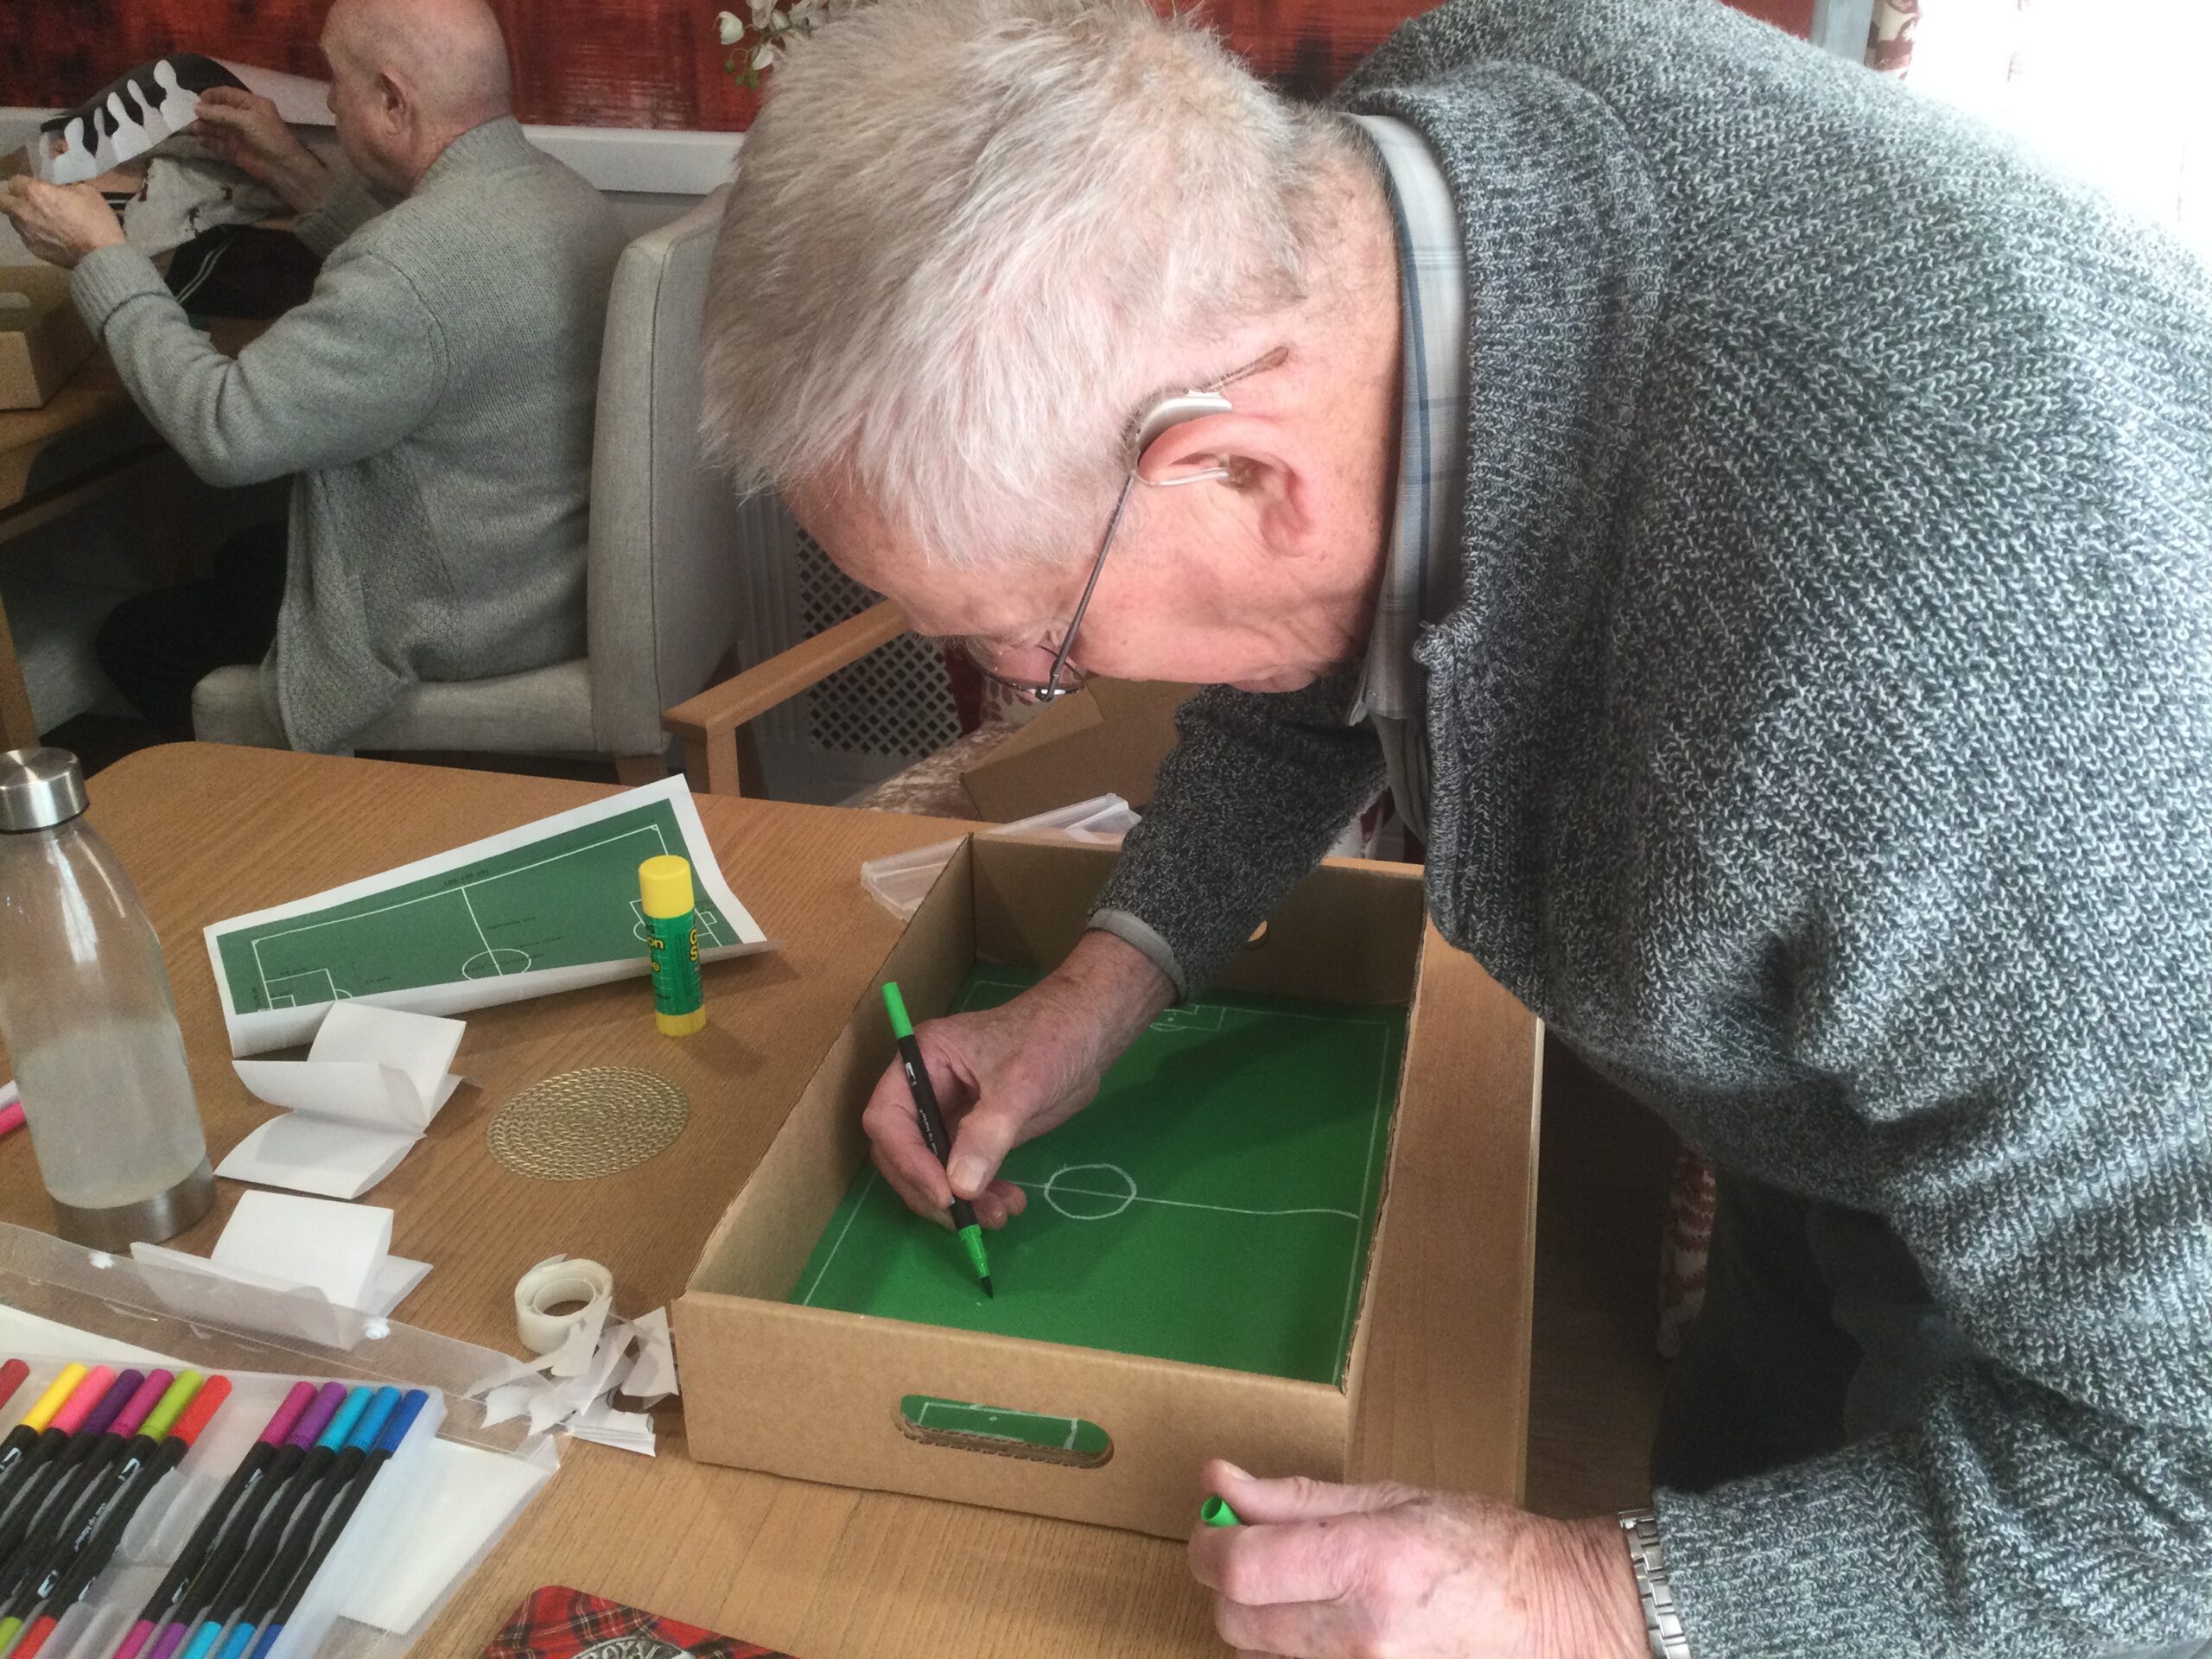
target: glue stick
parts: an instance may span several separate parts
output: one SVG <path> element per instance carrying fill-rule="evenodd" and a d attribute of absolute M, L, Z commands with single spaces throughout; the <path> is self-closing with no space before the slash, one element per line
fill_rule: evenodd
<path fill-rule="evenodd" d="M 705 1023 L 691 869 L 682 856 L 661 855 L 646 860 L 639 866 L 639 875 L 646 931 L 656 1022 L 662 1033 L 677 1037 L 698 1032 Z"/>

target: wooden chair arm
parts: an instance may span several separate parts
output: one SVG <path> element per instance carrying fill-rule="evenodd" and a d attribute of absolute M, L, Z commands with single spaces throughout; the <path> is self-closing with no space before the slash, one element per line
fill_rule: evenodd
<path fill-rule="evenodd" d="M 740 795 L 737 735 L 748 722 L 909 631 L 906 620 L 895 602 L 887 600 L 663 712 L 662 727 L 683 742 L 686 773 L 695 792 Z"/>

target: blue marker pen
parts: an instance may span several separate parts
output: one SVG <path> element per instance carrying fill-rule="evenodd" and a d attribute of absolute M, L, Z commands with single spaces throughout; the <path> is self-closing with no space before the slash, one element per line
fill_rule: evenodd
<path fill-rule="evenodd" d="M 224 1590 L 211 1605 L 208 1614 L 182 1651 L 181 1659 L 208 1659 L 226 1630 L 245 1613 L 252 1590 L 263 1575 L 301 1503 L 318 1485 L 376 1391 L 364 1385 L 349 1390 L 295 1472 L 262 1515 Z"/>
<path fill-rule="evenodd" d="M 266 1659 L 340 1536 L 344 1533 L 369 1485 L 401 1446 L 429 1398 L 423 1390 L 410 1390 L 392 1411 L 358 1470 L 353 1475 L 318 1530 L 312 1547 L 283 1589 L 273 1613 L 252 1652 L 251 1659 Z"/>

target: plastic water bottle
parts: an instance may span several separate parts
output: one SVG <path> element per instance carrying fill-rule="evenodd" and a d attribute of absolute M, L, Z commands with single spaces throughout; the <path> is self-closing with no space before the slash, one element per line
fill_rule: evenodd
<path fill-rule="evenodd" d="M 214 1186 L 160 945 L 135 888 L 111 850 L 82 817 L 87 803 L 79 761 L 64 750 L 37 748 L 0 753 L 0 1038 L 13 1065 L 38 1166 L 65 1239 L 109 1250 L 167 1238 L 192 1224 L 211 1208 Z"/>

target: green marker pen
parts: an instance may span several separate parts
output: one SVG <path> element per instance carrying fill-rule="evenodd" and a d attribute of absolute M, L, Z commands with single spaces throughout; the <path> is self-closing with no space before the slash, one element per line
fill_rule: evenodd
<path fill-rule="evenodd" d="M 1244 1524 L 1226 1500 L 1217 1494 L 1205 1499 L 1201 1508 L 1201 1520 L 1206 1526 L 1220 1528 L 1236 1527 Z"/>
<path fill-rule="evenodd" d="M 664 1035 L 679 1036 L 695 1033 L 705 1025 L 691 869 L 686 859 L 665 854 L 645 860 L 639 868 L 642 911 L 645 918 L 657 1026 Z"/>
<path fill-rule="evenodd" d="M 883 995 L 925 1142 L 942 1164 L 949 1160 L 951 1144 L 898 985 L 891 981 L 883 985 Z M 987 1296 L 995 1296 L 981 1226 L 970 1204 L 955 1194 L 950 1210 L 957 1233 Z"/>

